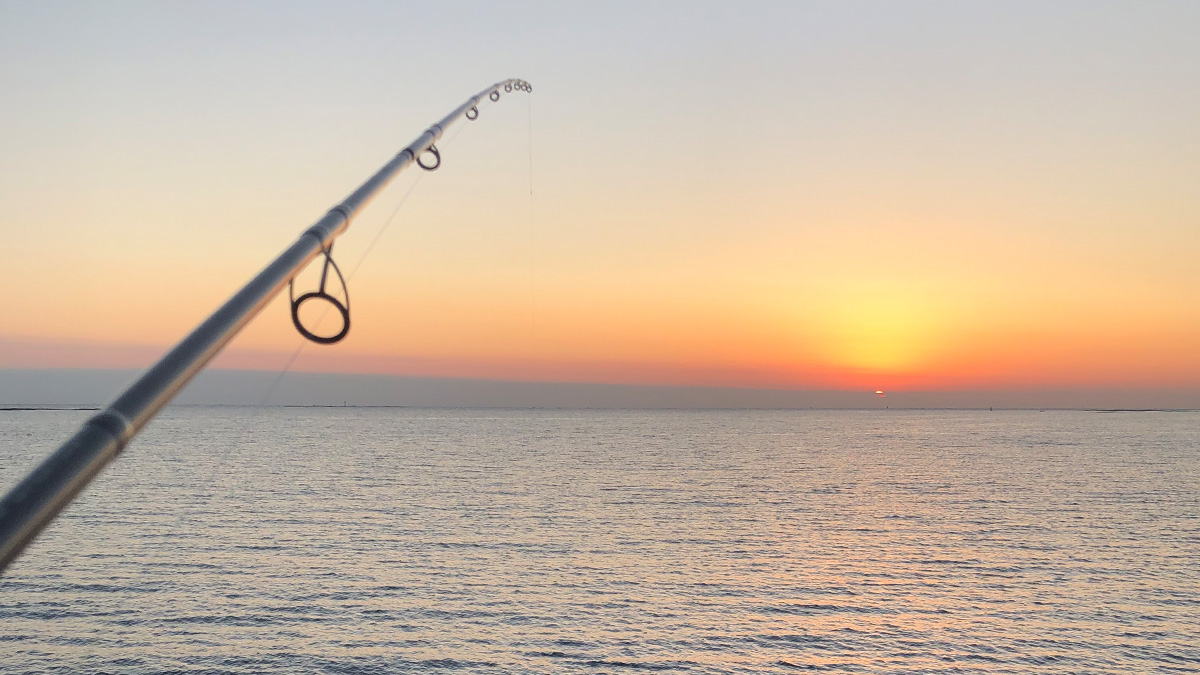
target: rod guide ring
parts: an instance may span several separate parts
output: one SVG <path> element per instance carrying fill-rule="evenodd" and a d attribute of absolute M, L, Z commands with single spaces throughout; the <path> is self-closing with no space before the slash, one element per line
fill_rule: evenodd
<path fill-rule="evenodd" d="M 291 310 L 293 322 L 298 331 L 308 340 L 321 344 L 334 344 L 345 338 L 350 328 L 350 316 L 349 309 L 333 296 L 323 291 L 314 291 L 302 295 L 293 301 Z M 299 318 L 300 307 L 306 302 L 315 299 L 323 300 L 337 308 L 342 318 L 342 326 L 339 332 L 331 336 L 324 336 L 316 334 L 305 327 Z"/>
<path fill-rule="evenodd" d="M 434 145 L 430 145 L 425 152 L 423 152 L 416 157 L 417 164 L 423 169 L 429 171 L 433 171 L 440 167 L 441 161 L 440 151 Z M 436 161 L 432 165 L 428 165 L 422 160 L 426 152 L 432 154 Z"/>
<path fill-rule="evenodd" d="M 289 282 L 288 286 L 292 320 L 295 327 L 306 339 L 321 344 L 331 344 L 339 342 L 348 334 L 350 327 L 350 317 L 348 288 L 339 267 L 331 256 L 331 247 L 323 250 L 325 261 L 318 290 L 303 294 L 298 298 L 294 297 L 294 276 Z M 300 306 L 313 299 L 325 301 L 337 308 L 342 318 L 342 327 L 335 335 L 319 335 L 310 330 L 304 325 L 299 316 Z M 344 304 L 326 291 L 328 272 L 331 267 L 336 274 L 341 285 L 346 299 Z"/>

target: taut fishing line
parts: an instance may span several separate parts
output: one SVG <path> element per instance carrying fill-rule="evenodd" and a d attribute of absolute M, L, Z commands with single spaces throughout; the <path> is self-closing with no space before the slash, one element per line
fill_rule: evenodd
<path fill-rule="evenodd" d="M 430 171 L 426 170 L 420 173 L 399 200 L 384 223 L 378 230 L 355 264 L 345 278 L 345 284 L 352 280 L 383 235 L 393 222 L 400 211 L 425 176 Z M 286 363 L 274 378 L 258 402 L 259 407 L 266 405 L 267 401 L 282 379 L 286 375 L 312 339 L 302 333 L 301 339 Z M 315 329 L 319 329 L 335 305 L 328 304 L 317 318 Z M 444 144 L 444 148 L 449 148 L 468 125 L 460 125 Z M 474 117 L 467 116 L 472 121 L 478 117 L 477 111 Z M 434 167 L 440 166 L 440 153 L 438 153 L 438 163 Z M 348 320 L 343 326 L 348 331 Z"/>
<path fill-rule="evenodd" d="M 531 92 L 527 97 L 527 126 L 528 148 L 528 176 L 529 198 L 529 227 L 530 287 L 530 334 L 531 346 L 536 346 L 537 330 L 536 275 L 537 247 L 535 223 L 535 209 L 533 184 L 532 131 L 532 97 Z"/>

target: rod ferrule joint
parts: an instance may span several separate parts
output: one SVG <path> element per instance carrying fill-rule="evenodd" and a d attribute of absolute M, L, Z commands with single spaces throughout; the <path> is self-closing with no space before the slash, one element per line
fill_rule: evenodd
<path fill-rule="evenodd" d="M 101 430 L 114 438 L 117 444 L 117 452 L 122 451 L 135 434 L 132 422 L 119 412 L 110 407 L 90 418 L 85 424 Z"/>

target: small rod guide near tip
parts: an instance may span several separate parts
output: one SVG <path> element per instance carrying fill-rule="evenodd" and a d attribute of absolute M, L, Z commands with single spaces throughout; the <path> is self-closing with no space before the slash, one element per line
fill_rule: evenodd
<path fill-rule="evenodd" d="M 0 500 L 0 573 L 4 570 L 55 517 L 199 371 L 311 261 L 323 253 L 326 257 L 326 274 L 332 259 L 328 257 L 334 240 L 346 230 L 354 216 L 396 176 L 415 162 L 430 171 L 440 166 L 441 156 L 435 145 L 447 128 L 462 118 L 477 120 L 480 106 L 485 100 L 498 101 L 503 93 L 515 91 L 533 92 L 529 82 L 509 78 L 482 90 L 434 124 L 304 232 L 300 237 L 117 397 L 107 408 L 87 420 L 80 429 Z M 337 342 L 349 329 L 348 294 L 344 306 L 325 290 L 325 273 L 319 293 L 293 300 L 294 321 L 304 335 L 319 342 Z M 343 330 L 334 337 L 316 336 L 303 327 L 296 315 L 298 303 L 317 295 L 343 310 Z M 426 152 L 437 159 L 434 165 L 422 161 Z"/>

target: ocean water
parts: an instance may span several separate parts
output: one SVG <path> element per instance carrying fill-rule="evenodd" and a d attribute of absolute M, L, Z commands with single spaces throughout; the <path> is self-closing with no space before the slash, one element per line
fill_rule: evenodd
<path fill-rule="evenodd" d="M 167 410 L 0 579 L 0 673 L 788 673 L 808 671 L 863 673 L 1175 673 L 1200 671 L 1200 413 L 913 411 L 625 411 L 177 408 Z M 0 489 L 6 489 L 91 413 L 72 411 L 0 412 Z"/>

